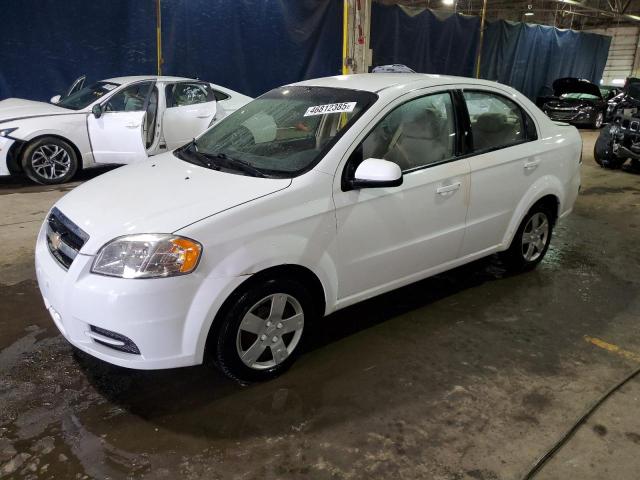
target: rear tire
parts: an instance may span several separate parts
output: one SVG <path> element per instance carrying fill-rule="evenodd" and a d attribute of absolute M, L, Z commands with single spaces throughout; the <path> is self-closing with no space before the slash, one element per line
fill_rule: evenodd
<path fill-rule="evenodd" d="M 57 137 L 42 137 L 28 144 L 23 153 L 21 161 L 23 170 L 28 177 L 33 181 L 40 184 L 49 185 L 64 183 L 68 181 L 74 176 L 78 169 L 78 159 L 75 151 L 69 143 Z"/>
<path fill-rule="evenodd" d="M 302 350 L 305 332 L 317 314 L 311 294 L 301 283 L 284 278 L 274 278 L 247 285 L 217 319 L 218 326 L 211 341 L 214 346 L 214 362 L 225 375 L 243 384 L 268 380 L 277 377 L 290 367 Z"/>
<path fill-rule="evenodd" d="M 543 259 L 549 247 L 552 236 L 555 214 L 545 205 L 541 203 L 536 203 L 529 211 L 523 219 L 508 249 L 500 255 L 503 263 L 508 270 L 514 273 L 531 270 L 537 266 Z"/>

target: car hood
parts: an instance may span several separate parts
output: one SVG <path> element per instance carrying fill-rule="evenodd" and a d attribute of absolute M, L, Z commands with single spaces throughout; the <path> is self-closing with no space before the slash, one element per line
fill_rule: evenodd
<path fill-rule="evenodd" d="M 602 98 L 601 92 L 598 86 L 588 80 L 570 77 L 557 79 L 553 83 L 554 96 L 559 96 L 566 93 L 581 93 L 593 95 L 599 98 Z"/>
<path fill-rule="evenodd" d="M 169 152 L 149 160 L 126 166 L 102 175 L 77 187 L 61 199 L 56 205 L 60 211 L 89 235 L 89 239 L 81 250 L 83 254 L 94 254 L 107 242 L 118 236 L 139 233 L 172 233 L 186 226 L 210 216 L 286 188 L 292 183 L 290 179 L 260 178 L 212 170 L 182 161 Z"/>
<path fill-rule="evenodd" d="M 11 98 L 0 101 L 0 123 L 34 117 L 78 113 L 77 112 L 44 102 L 33 101 L 15 98 Z"/>

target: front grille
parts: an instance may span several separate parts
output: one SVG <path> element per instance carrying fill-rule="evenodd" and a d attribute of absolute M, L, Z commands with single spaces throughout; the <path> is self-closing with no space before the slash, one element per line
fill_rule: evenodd
<path fill-rule="evenodd" d="M 566 121 L 573 120 L 579 113 L 575 111 L 567 111 L 549 110 L 548 115 L 552 120 Z"/>
<path fill-rule="evenodd" d="M 65 269 L 69 268 L 79 251 L 89 238 L 89 235 L 69 219 L 58 209 L 54 207 L 49 215 L 47 219 L 47 229 L 46 233 L 47 239 L 47 243 L 49 250 L 53 256 Z"/>
<path fill-rule="evenodd" d="M 135 354 L 139 355 L 140 353 L 139 349 L 133 341 L 127 337 L 121 334 L 98 327 L 90 325 L 90 330 L 96 334 L 116 340 L 123 343 L 123 345 L 115 345 L 100 340 L 92 336 L 93 341 L 110 348 L 127 353 Z"/>

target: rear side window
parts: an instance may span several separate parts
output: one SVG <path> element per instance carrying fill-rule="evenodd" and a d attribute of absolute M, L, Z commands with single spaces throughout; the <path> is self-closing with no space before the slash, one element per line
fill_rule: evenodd
<path fill-rule="evenodd" d="M 516 103 L 501 95 L 482 91 L 464 91 L 463 93 L 470 119 L 474 150 L 475 152 L 493 150 L 521 143 L 528 140 L 532 140 L 537 137 L 533 120 Z"/>
<path fill-rule="evenodd" d="M 221 91 L 217 90 L 213 90 L 214 95 L 216 100 L 218 101 L 222 101 L 226 100 L 231 97 L 227 94 Z"/>
<path fill-rule="evenodd" d="M 182 82 L 169 85 L 166 88 L 166 94 L 167 108 L 177 107 L 197 104 L 214 101 L 215 97 L 214 92 L 209 85 L 202 83 L 194 83 Z"/>

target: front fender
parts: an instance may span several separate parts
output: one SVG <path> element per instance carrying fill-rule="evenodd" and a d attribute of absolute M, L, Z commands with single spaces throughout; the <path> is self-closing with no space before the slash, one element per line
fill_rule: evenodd
<path fill-rule="evenodd" d="M 517 206 L 509 223 L 509 225 L 501 243 L 503 249 L 507 249 L 510 245 L 512 240 L 524 217 L 533 205 L 542 198 L 548 195 L 553 195 L 559 202 L 557 214 L 563 211 L 564 200 L 565 202 L 563 184 L 557 177 L 550 175 L 546 175 L 541 177 L 533 184 L 522 198 Z"/>

